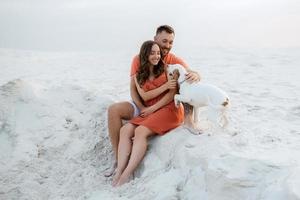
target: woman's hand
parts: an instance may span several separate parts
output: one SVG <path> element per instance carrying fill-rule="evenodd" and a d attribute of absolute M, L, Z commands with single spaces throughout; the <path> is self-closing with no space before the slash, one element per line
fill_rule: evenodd
<path fill-rule="evenodd" d="M 155 107 L 154 106 L 150 106 L 148 107 L 147 107 L 141 110 L 140 116 L 143 117 L 145 117 L 156 111 Z"/>
<path fill-rule="evenodd" d="M 174 79 L 169 79 L 165 84 L 166 90 L 169 89 L 175 89 L 177 86 L 177 81 Z"/>

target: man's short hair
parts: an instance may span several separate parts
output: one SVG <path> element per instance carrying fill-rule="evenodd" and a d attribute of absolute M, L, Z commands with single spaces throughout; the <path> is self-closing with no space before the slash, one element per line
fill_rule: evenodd
<path fill-rule="evenodd" d="M 158 27 L 156 31 L 156 35 L 157 35 L 162 32 L 164 31 L 170 34 L 174 34 L 175 36 L 175 31 L 174 30 L 171 26 L 167 25 L 162 25 Z"/>

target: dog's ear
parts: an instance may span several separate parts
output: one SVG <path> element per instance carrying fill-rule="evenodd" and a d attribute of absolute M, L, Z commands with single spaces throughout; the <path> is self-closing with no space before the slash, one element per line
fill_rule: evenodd
<path fill-rule="evenodd" d="M 180 75 L 178 68 L 177 70 L 176 68 L 173 72 L 173 79 L 178 80 Z"/>

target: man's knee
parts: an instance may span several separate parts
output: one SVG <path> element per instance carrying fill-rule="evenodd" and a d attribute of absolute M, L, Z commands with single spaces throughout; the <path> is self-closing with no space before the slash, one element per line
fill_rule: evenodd
<path fill-rule="evenodd" d="M 118 113 L 119 108 L 117 107 L 119 107 L 117 103 L 115 103 L 111 105 L 108 107 L 108 114 L 109 116 L 113 116 L 118 115 L 119 111 Z"/>
<path fill-rule="evenodd" d="M 111 117 L 115 118 L 130 119 L 132 117 L 133 113 L 133 109 L 132 105 L 128 102 L 122 102 L 120 103 L 115 103 L 109 106 L 108 109 L 108 116 Z"/>

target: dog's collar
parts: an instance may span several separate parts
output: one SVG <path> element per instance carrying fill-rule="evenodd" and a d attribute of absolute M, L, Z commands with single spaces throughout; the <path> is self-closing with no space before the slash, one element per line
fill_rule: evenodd
<path fill-rule="evenodd" d="M 179 85 L 183 84 L 186 80 L 185 78 L 183 81 L 178 82 Z"/>
<path fill-rule="evenodd" d="M 179 86 L 180 85 L 186 81 L 186 79 L 185 79 L 182 81 L 178 82 Z"/>

